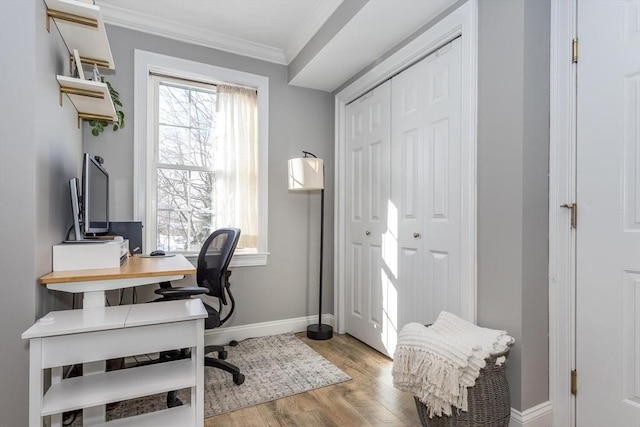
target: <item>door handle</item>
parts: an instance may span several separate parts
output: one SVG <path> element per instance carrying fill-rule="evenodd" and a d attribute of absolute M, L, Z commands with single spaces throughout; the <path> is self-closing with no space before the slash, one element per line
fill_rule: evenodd
<path fill-rule="evenodd" d="M 413 232 L 413 237 L 415 238 L 419 238 L 421 236 L 420 233 L 416 232 L 414 234 Z"/>
<path fill-rule="evenodd" d="M 367 230 L 366 232 L 365 230 L 365 235 L 368 236 L 372 233 L 371 232 Z"/>

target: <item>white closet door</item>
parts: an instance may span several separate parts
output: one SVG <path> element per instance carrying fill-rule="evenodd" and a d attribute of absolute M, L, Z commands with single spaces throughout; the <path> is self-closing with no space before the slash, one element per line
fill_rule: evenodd
<path fill-rule="evenodd" d="M 461 162 L 461 40 L 456 39 L 371 92 L 347 106 L 347 198 L 346 311 L 346 331 L 386 355 L 393 357 L 399 331 L 407 322 L 431 323 L 442 309 L 461 315 Z"/>
<path fill-rule="evenodd" d="M 423 249 L 424 231 L 424 184 L 426 177 L 427 126 L 425 102 L 427 91 L 427 64 L 425 60 L 404 71 L 392 80 L 392 109 L 391 202 L 393 217 L 389 222 L 391 234 L 395 237 L 396 255 L 391 263 L 395 287 L 399 296 L 400 315 L 395 326 L 398 332 L 404 324 L 413 321 L 425 323 L 423 317 L 416 315 L 422 307 L 424 313 L 430 312 L 430 290 L 428 284 L 424 279 L 424 253 Z"/>
<path fill-rule="evenodd" d="M 427 94 L 425 98 L 426 122 L 426 150 L 423 187 L 424 213 L 423 219 L 424 231 L 422 239 L 425 256 L 424 262 L 425 270 L 423 278 L 431 294 L 427 296 L 430 305 L 418 304 L 416 314 L 419 320 L 424 322 L 433 321 L 442 309 L 461 316 L 462 287 L 461 282 L 461 259 L 462 200 L 461 103 L 461 39 L 457 39 L 426 59 Z"/>
<path fill-rule="evenodd" d="M 397 330 L 409 322 L 432 323 L 442 309 L 461 315 L 461 162 L 461 40 L 457 39 L 392 79 L 392 178 L 391 203 L 397 220 L 390 227 L 397 238 L 397 259 L 394 274 L 399 295 L 400 313 Z"/>
<path fill-rule="evenodd" d="M 349 194 L 347 209 L 347 232 L 346 275 L 347 279 L 345 321 L 347 332 L 381 352 L 387 354 L 390 345 L 395 346 L 395 342 L 389 342 L 390 315 L 388 307 L 397 308 L 394 295 L 390 295 L 388 271 L 383 259 L 383 235 L 386 231 L 389 194 L 390 120 L 390 82 L 386 82 L 347 106 L 347 152 L 348 160 L 346 188 Z M 397 316 L 392 312 L 391 317 Z"/>

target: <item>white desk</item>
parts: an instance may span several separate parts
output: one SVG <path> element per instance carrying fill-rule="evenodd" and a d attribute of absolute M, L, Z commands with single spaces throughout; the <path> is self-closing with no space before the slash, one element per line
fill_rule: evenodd
<path fill-rule="evenodd" d="M 61 413 L 84 408 L 101 407 L 105 404 L 183 388 L 191 388 L 191 404 L 105 423 L 101 420 L 83 420 L 84 425 L 98 426 L 193 426 L 202 427 L 204 418 L 204 323 L 207 313 L 200 299 L 190 299 L 157 303 L 51 312 L 22 334 L 22 339 L 30 339 L 29 427 L 41 427 L 45 417 L 51 416 L 51 426 L 61 426 Z M 187 359 L 66 379 L 61 379 L 62 366 L 174 349 L 191 348 L 191 358 Z M 43 393 L 44 369 L 52 369 L 52 386 Z"/>
<path fill-rule="evenodd" d="M 127 259 L 119 268 L 60 271 L 50 273 L 40 278 L 40 283 L 52 290 L 74 293 L 83 293 L 83 308 L 101 307 L 105 306 L 105 291 L 181 279 L 186 275 L 195 273 L 195 267 L 183 256 L 178 254 L 170 257 L 149 257 L 145 258 L 134 256 Z"/>
<path fill-rule="evenodd" d="M 196 269 L 184 256 L 178 254 L 170 257 L 152 257 L 146 258 L 133 256 L 129 258 L 118 268 L 77 270 L 52 272 L 40 278 L 40 283 L 52 290 L 74 293 L 83 293 L 83 310 L 105 307 L 105 291 L 111 290 L 182 279 L 186 275 L 195 273 Z M 83 410 L 84 425 L 91 425 L 104 422 L 105 416 L 104 407 L 98 406 Z M 103 374 L 105 370 L 105 359 L 98 361 L 83 364 L 83 375 Z M 62 371 L 52 370 L 52 376 L 61 375 Z"/>

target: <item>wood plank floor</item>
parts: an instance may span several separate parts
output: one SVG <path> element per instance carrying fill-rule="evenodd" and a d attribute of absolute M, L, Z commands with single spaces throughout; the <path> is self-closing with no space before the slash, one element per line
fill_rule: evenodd
<path fill-rule="evenodd" d="M 342 383 L 205 419 L 205 427 L 294 426 L 314 427 L 337 426 L 420 426 L 413 398 L 409 393 L 402 392 L 393 388 L 391 375 L 392 361 L 351 336 L 334 334 L 332 340 L 322 341 L 314 341 L 306 338 L 305 332 L 297 335 L 302 340 L 349 375 L 353 380 Z"/>

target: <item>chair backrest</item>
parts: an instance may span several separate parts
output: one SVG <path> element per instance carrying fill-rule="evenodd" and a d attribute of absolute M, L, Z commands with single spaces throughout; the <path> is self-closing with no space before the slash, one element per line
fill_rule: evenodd
<path fill-rule="evenodd" d="M 216 230 L 207 238 L 202 247 L 198 257 L 196 277 L 197 285 L 208 288 L 208 295 L 219 298 L 226 306 L 225 288 L 225 284 L 227 269 L 237 245 L 240 235 L 240 229 L 234 228 L 222 228 Z"/>

